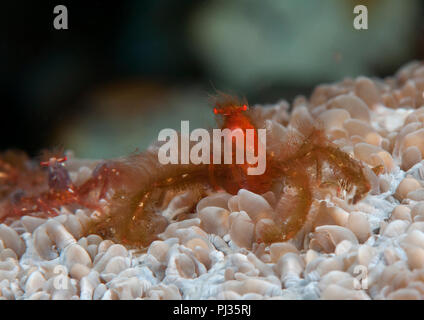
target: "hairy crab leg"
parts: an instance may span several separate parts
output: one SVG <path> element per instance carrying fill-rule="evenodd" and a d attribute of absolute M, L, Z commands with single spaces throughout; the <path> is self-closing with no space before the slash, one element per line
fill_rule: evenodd
<path fill-rule="evenodd" d="M 160 209 L 164 197 L 167 192 L 180 193 L 189 190 L 204 194 L 204 190 L 211 187 L 209 180 L 209 167 L 205 165 L 193 165 L 181 166 L 165 165 L 149 170 L 149 166 L 142 162 L 146 158 L 142 155 L 136 159 L 138 170 L 128 172 L 124 166 L 120 166 L 121 177 L 123 180 L 119 184 L 116 180 L 112 186 L 115 192 L 110 201 L 109 213 L 102 214 L 97 221 L 93 221 L 88 229 L 88 233 L 97 233 L 109 238 L 121 241 L 126 244 L 136 246 L 145 246 L 156 239 L 157 234 L 163 231 L 168 224 L 167 219 L 161 215 Z M 140 182 L 130 188 L 124 182 L 128 179 L 141 179 Z"/>
<path fill-rule="evenodd" d="M 350 155 L 331 145 L 321 146 L 317 147 L 316 152 L 319 153 L 321 159 L 325 160 L 329 164 L 336 174 L 340 182 L 340 187 L 349 192 L 354 186 L 356 188 L 355 193 L 352 199 L 349 199 L 349 203 L 355 204 L 365 196 L 369 191 L 371 187 L 369 182 L 363 171 L 363 166 L 357 160 L 353 159 Z"/>
<path fill-rule="evenodd" d="M 285 180 L 285 186 L 281 197 L 276 206 L 275 211 L 276 215 L 275 219 L 279 230 L 279 236 L 282 241 L 288 240 L 295 236 L 305 223 L 312 203 L 312 195 L 310 187 L 309 177 L 302 171 L 302 167 L 298 165 Z"/>

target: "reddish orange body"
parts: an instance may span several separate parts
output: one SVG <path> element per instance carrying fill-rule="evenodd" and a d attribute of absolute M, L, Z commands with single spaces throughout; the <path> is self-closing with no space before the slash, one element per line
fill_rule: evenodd
<path fill-rule="evenodd" d="M 247 148 L 253 148 L 253 151 L 256 155 L 259 151 L 258 131 L 247 113 L 249 109 L 247 103 L 230 96 L 223 94 L 215 101 L 216 106 L 213 113 L 222 117 L 222 123 L 221 130 L 227 129 L 232 130 L 242 129 L 244 136 L 244 146 L 247 152 Z M 248 168 L 254 166 L 247 162 L 246 156 L 243 164 L 236 164 L 236 153 L 232 152 L 233 160 L 231 164 L 226 165 L 227 174 L 225 180 L 217 181 L 214 172 L 215 164 L 210 164 L 211 180 L 216 188 L 222 187 L 231 194 L 236 194 L 241 189 L 245 189 L 257 193 L 263 193 L 269 190 L 271 183 L 268 169 L 264 174 L 254 176 L 248 174 Z M 246 132 L 249 129 L 254 130 L 253 146 L 248 144 Z M 236 147 L 236 142 L 233 138 L 233 152 Z"/>

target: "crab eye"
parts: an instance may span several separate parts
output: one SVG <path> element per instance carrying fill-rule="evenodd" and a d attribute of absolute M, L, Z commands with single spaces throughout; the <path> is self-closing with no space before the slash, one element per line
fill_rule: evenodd
<path fill-rule="evenodd" d="M 242 107 L 242 110 L 245 111 L 247 110 L 247 106 L 245 103 Z"/>
<path fill-rule="evenodd" d="M 214 114 L 218 114 L 218 112 L 217 108 L 214 108 L 213 110 Z"/>

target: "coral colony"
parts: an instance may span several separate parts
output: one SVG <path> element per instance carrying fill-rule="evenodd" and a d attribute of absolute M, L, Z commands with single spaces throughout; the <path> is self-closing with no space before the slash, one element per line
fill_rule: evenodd
<path fill-rule="evenodd" d="M 0 298 L 7 299 L 378 299 L 423 299 L 424 292 L 424 64 L 413 62 L 400 69 L 394 77 L 383 79 L 356 78 L 318 86 L 309 98 L 297 97 L 291 107 L 284 101 L 272 106 L 248 106 L 247 101 L 220 93 L 211 102 L 218 126 L 213 130 L 195 129 L 190 133 L 188 122 L 183 121 L 180 134 L 168 128 L 161 131 L 157 142 L 143 152 L 112 160 L 92 161 L 77 159 L 70 153 L 57 152 L 45 155 L 41 161 L 28 159 L 24 153 L 7 151 L 0 158 Z"/>

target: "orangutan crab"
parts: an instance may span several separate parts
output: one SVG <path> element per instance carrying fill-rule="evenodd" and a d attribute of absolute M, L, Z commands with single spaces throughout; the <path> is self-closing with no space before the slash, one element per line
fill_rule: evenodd
<path fill-rule="evenodd" d="M 221 93 L 214 101 L 214 113 L 221 118 L 221 128 L 236 129 L 258 129 L 257 123 L 267 127 L 269 133 L 274 135 L 273 141 L 267 144 L 266 172 L 259 176 L 249 176 L 247 172 L 248 166 L 236 164 L 211 164 L 163 165 L 159 163 L 157 156 L 158 148 L 156 144 L 144 152 L 127 157 L 103 162 L 94 171 L 91 178 L 84 184 L 78 187 L 72 186 L 69 181 L 56 181 L 53 186 L 64 186 L 52 201 L 43 193 L 28 200 L 36 203 L 43 199 L 43 206 L 35 206 L 34 212 L 49 205 L 53 207 L 75 203 L 95 209 L 99 212 L 88 228 L 87 233 L 96 233 L 128 245 L 146 247 L 163 231 L 169 222 L 161 213 L 165 201 L 168 196 L 192 189 L 198 200 L 212 191 L 222 190 L 234 195 L 239 189 L 246 189 L 259 194 L 273 191 L 278 200 L 274 209 L 275 213 L 273 217 L 274 224 L 260 241 L 266 242 L 283 241 L 290 239 L 301 229 L 307 217 L 317 190 L 328 188 L 335 190 L 338 195 L 343 191 L 353 195 L 348 201 L 355 204 L 367 194 L 371 187 L 361 164 L 328 140 L 324 132 L 316 127 L 310 117 L 305 117 L 294 126 L 285 127 L 273 121 L 260 119 L 257 108 L 249 110 L 246 102 Z M 66 178 L 62 167 L 55 162 L 54 170 L 60 167 L 60 171 L 50 175 L 57 179 Z M 13 214 L 20 215 L 30 212 L 16 213 L 22 207 L 18 204 L 12 204 Z M 105 208 L 98 205 L 99 199 L 108 198 L 108 204 Z M 185 215 L 180 215 L 177 219 L 182 219 Z"/>

